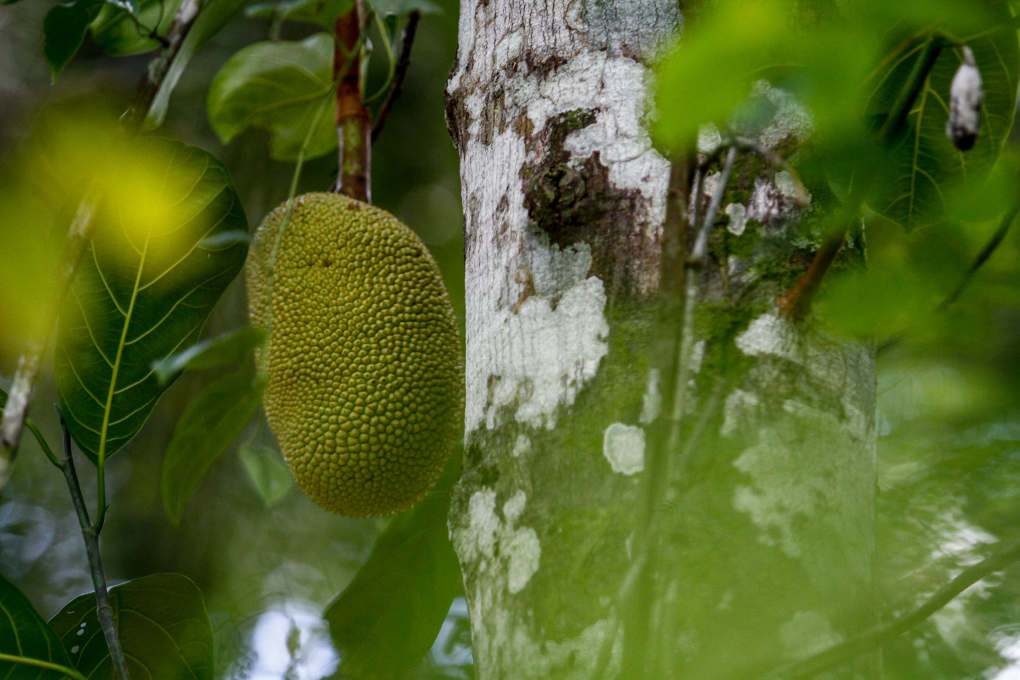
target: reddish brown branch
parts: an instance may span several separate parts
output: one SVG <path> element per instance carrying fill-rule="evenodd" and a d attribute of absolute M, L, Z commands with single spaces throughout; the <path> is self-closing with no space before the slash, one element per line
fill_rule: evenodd
<path fill-rule="evenodd" d="M 386 119 L 394 103 L 401 93 L 404 80 L 410 64 L 410 55 L 418 23 L 420 19 L 420 13 L 417 9 L 409 13 L 408 21 L 403 32 L 401 43 L 401 51 L 395 68 L 393 80 L 387 96 L 379 110 L 372 131 L 371 139 L 373 143 L 378 139 Z"/>
<path fill-rule="evenodd" d="M 362 34 L 365 29 L 365 13 L 362 0 L 356 0 L 352 9 L 338 18 L 335 25 L 336 33 L 333 74 L 337 87 L 336 125 L 339 138 L 339 170 L 335 191 L 360 201 L 370 202 L 371 116 L 363 101 L 363 86 L 361 74 L 361 56 Z"/>
<path fill-rule="evenodd" d="M 828 237 L 816 253 L 808 269 L 801 277 L 793 287 L 777 300 L 780 307 L 780 313 L 786 317 L 799 320 L 804 318 L 808 313 L 812 299 L 817 292 L 823 279 L 839 252 L 845 240 L 845 232 L 841 232 L 837 235 Z"/>

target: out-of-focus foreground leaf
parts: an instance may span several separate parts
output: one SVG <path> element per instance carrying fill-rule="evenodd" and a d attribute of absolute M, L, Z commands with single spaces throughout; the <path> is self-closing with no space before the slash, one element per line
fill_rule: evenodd
<path fill-rule="evenodd" d="M 328 33 L 319 33 L 299 42 L 263 42 L 248 46 L 234 54 L 218 72 L 210 87 L 207 104 L 208 115 L 212 128 L 223 142 L 227 143 L 249 126 L 270 131 L 272 157 L 279 160 L 296 160 L 308 138 L 305 159 L 324 154 L 336 148 L 338 143 L 333 112 L 335 103 L 329 95 L 332 90 L 333 39 Z"/>
<path fill-rule="evenodd" d="M 421 504 L 396 518 L 380 536 L 369 558 L 346 589 L 327 607 L 324 616 L 329 624 L 331 637 L 342 658 L 337 677 L 371 680 L 401 677 L 419 664 L 435 639 L 453 599 L 461 590 L 461 578 L 457 559 L 448 538 L 447 519 L 450 491 L 459 474 L 460 451 L 456 450 L 452 455 L 438 484 Z"/>
<path fill-rule="evenodd" d="M 167 139 L 137 138 L 129 148 L 104 151 L 111 165 L 98 168 L 104 202 L 97 208 L 95 232 L 61 312 L 54 361 L 61 408 L 73 439 L 93 461 L 104 459 L 125 445 L 139 430 L 167 385 L 160 385 L 151 364 L 195 341 L 216 300 L 243 264 L 246 249 L 240 245 L 217 249 L 202 246 L 203 239 L 222 231 L 247 229 L 241 203 L 222 164 L 200 149 Z"/>
<path fill-rule="evenodd" d="M 161 482 L 164 506 L 169 517 L 175 524 L 179 522 L 183 507 L 197 489 L 213 463 L 236 439 L 254 414 L 261 400 L 265 382 L 253 379 L 251 370 L 242 370 L 220 378 L 209 385 L 191 402 L 179 421 L 163 459 Z"/>
<path fill-rule="evenodd" d="M 138 678 L 188 678 L 196 680 L 214 680 L 213 633 L 202 594 L 194 583 L 184 575 L 167 573 L 150 575 L 117 586 L 109 590 L 110 602 L 131 675 Z M 74 666 L 87 674 L 91 680 L 113 680 L 113 671 L 105 641 L 96 614 L 95 594 L 91 593 L 74 598 L 49 623 L 70 653 Z"/>
<path fill-rule="evenodd" d="M 12 584 L 0 574 L 0 673 L 5 680 L 60 680 L 69 677 L 70 673 L 59 671 L 56 667 L 62 667 L 73 671 L 72 662 L 58 636 L 37 613 L 27 598 Z M 51 668 L 5 659 L 6 655 L 39 661 L 49 664 Z"/>

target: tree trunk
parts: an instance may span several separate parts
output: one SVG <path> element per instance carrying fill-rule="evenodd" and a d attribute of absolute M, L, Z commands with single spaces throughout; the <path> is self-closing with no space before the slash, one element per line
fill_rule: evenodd
<path fill-rule="evenodd" d="M 478 678 L 746 678 L 834 643 L 871 623 L 874 462 L 874 361 L 870 348 L 827 337 L 810 323 L 792 323 L 778 315 L 774 300 L 798 278 L 814 249 L 795 226 L 800 216 L 791 176 L 746 153 L 737 156 L 721 207 L 703 267 L 686 264 L 693 241 L 684 225 L 688 205 L 705 206 L 719 181 L 721 156 L 712 154 L 711 133 L 702 137 L 706 176 L 696 200 L 690 200 L 691 171 L 656 152 L 648 135 L 649 58 L 682 24 L 675 0 L 462 0 L 458 58 L 448 85 L 448 122 L 460 154 L 466 254 L 466 458 L 450 511 L 451 535 L 463 569 Z M 784 93 L 761 82 L 752 95 L 769 101 L 776 115 L 757 138 L 765 147 L 788 150 L 810 134 L 810 118 Z M 864 663 L 836 677 L 867 677 L 870 666 Z M 858 252 L 850 246 L 842 257 L 850 264 Z"/>

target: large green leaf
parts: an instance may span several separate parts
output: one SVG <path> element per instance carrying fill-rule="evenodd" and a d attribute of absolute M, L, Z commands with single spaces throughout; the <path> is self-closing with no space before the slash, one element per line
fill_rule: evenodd
<path fill-rule="evenodd" d="M 142 0 L 134 16 L 126 7 L 109 3 L 105 5 L 91 24 L 90 29 L 92 38 L 107 54 L 121 56 L 150 51 L 158 48 L 161 44 L 146 31 L 155 30 L 158 35 L 165 35 L 182 0 Z"/>
<path fill-rule="evenodd" d="M 161 384 L 167 382 L 186 370 L 197 370 L 241 363 L 246 360 L 248 352 L 265 342 L 267 335 L 264 329 L 246 326 L 197 343 L 183 351 L 156 361 L 152 365 Z"/>
<path fill-rule="evenodd" d="M 958 151 L 945 134 L 951 81 L 962 60 L 962 49 L 949 47 L 942 50 L 909 115 L 907 132 L 901 144 L 887 153 L 887 174 L 880 183 L 881 190 L 873 203 L 874 209 L 910 229 L 945 211 L 947 193 L 961 182 L 974 187 L 983 179 L 996 160 L 1005 142 L 1012 124 L 1020 60 L 1015 30 L 993 30 L 999 25 L 1012 21 L 1007 2 L 996 1 L 983 3 L 987 16 L 986 32 L 962 40 L 972 49 L 983 80 L 984 93 L 981 126 L 976 145 L 967 152 Z M 923 36 L 908 44 L 876 74 L 870 85 L 869 113 L 873 120 L 881 121 L 922 51 Z"/>
<path fill-rule="evenodd" d="M 393 520 L 379 538 L 370 556 L 347 587 L 326 609 L 324 616 L 330 626 L 331 638 L 342 659 L 337 676 L 359 680 L 383 680 L 402 677 L 420 663 L 434 641 L 453 599 L 461 591 L 461 577 L 457 560 L 448 537 L 447 522 L 450 491 L 459 474 L 460 449 L 454 451 L 439 482 L 422 503 Z"/>
<path fill-rule="evenodd" d="M 168 515 L 175 524 L 179 522 L 183 507 L 193 494 L 214 462 L 237 438 L 256 411 L 264 388 L 264 381 L 255 382 L 249 369 L 223 376 L 209 385 L 191 402 L 178 423 L 163 460 L 161 480 L 164 506 Z"/>
<path fill-rule="evenodd" d="M 201 592 L 191 580 L 180 574 L 165 573 L 146 576 L 115 587 L 108 591 L 114 619 L 132 678 L 214 680 L 214 653 L 212 629 Z M 113 680 L 113 671 L 105 641 L 97 619 L 94 593 L 90 593 L 76 598 L 66 605 L 49 623 L 70 653 L 73 664 L 92 680 Z"/>
<path fill-rule="evenodd" d="M 58 636 L 37 613 L 27 598 L 12 584 L 0 574 L 0 676 L 7 680 L 54 680 L 70 677 L 81 677 L 74 672 L 71 660 Z M 67 672 L 59 671 L 59 667 L 66 668 Z M 21 661 L 14 661 L 12 657 L 19 657 Z"/>
<path fill-rule="evenodd" d="M 43 31 L 43 45 L 44 53 L 54 81 L 81 46 L 90 23 L 95 19 L 103 4 L 102 0 L 72 0 L 69 2 L 56 5 L 49 10 L 44 18 Z"/>
<path fill-rule="evenodd" d="M 204 151 L 172 140 L 141 138 L 135 151 L 150 160 L 142 177 L 126 176 L 122 179 L 130 190 L 97 211 L 95 233 L 61 312 L 54 361 L 61 408 L 71 433 L 81 449 L 93 460 L 104 459 L 125 445 L 139 430 L 167 385 L 160 384 L 150 364 L 194 342 L 216 300 L 244 263 L 246 249 L 241 243 L 218 249 L 202 244 L 205 238 L 224 231 L 246 229 L 245 215 L 225 167 Z M 138 174 L 141 168 L 131 167 L 131 173 Z"/>
<path fill-rule="evenodd" d="M 239 447 L 238 454 L 249 475 L 252 482 L 267 508 L 271 508 L 283 499 L 294 486 L 294 481 L 290 469 L 277 450 L 267 446 L 262 446 L 250 443 L 244 443 Z"/>
<path fill-rule="evenodd" d="M 332 84 L 333 38 L 328 34 L 320 33 L 299 42 L 262 42 L 251 45 L 234 54 L 216 75 L 210 87 L 207 106 L 211 127 L 225 144 L 248 127 L 267 129 L 271 135 L 271 156 L 280 160 L 296 160 L 307 138 L 306 159 L 327 153 L 337 147 L 338 139 L 334 120 L 335 102 L 331 96 Z"/>
<path fill-rule="evenodd" d="M 369 0 L 369 4 L 375 11 L 383 16 L 392 15 L 401 15 L 409 13 L 412 11 L 418 11 L 424 14 L 437 14 L 442 13 L 442 8 L 434 2 L 427 0 Z"/>
<path fill-rule="evenodd" d="M 329 30 L 333 30 L 336 19 L 351 9 L 354 0 L 289 0 L 284 2 L 263 4 L 249 7 L 245 12 L 249 17 L 279 20 L 287 20 L 313 23 L 323 26 Z"/>

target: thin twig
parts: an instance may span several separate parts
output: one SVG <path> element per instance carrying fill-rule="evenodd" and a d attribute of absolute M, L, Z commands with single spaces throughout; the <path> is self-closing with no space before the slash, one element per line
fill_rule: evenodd
<path fill-rule="evenodd" d="M 202 6 L 202 0 L 184 0 L 168 29 L 164 46 L 160 53 L 149 62 L 146 73 L 139 84 L 135 101 L 124 117 L 133 128 L 141 126 L 169 70 L 185 39 L 198 17 Z"/>
<path fill-rule="evenodd" d="M 41 365 L 43 355 L 54 327 L 53 319 L 58 302 L 66 295 L 85 249 L 90 240 L 94 223 L 93 217 L 99 200 L 97 191 L 93 188 L 84 197 L 69 228 L 61 256 L 56 285 L 53 290 L 53 297 L 43 309 L 43 330 L 34 332 L 26 343 L 26 349 L 19 358 L 17 367 L 0 424 L 0 489 L 8 482 L 20 441 L 35 382 Z"/>
<path fill-rule="evenodd" d="M 64 461 L 61 467 L 65 477 L 72 501 L 79 523 L 89 561 L 91 578 L 94 586 L 97 606 L 97 617 L 103 632 L 117 678 L 121 680 L 129 680 L 129 674 L 124 653 L 119 640 L 114 619 L 114 610 L 110 604 L 99 544 L 99 533 L 92 525 L 74 466 L 70 434 L 61 414 L 60 419 L 63 436 Z"/>
<path fill-rule="evenodd" d="M 371 133 L 371 140 L 374 144 L 380 135 L 385 122 L 394 103 L 402 92 L 402 88 L 410 63 L 410 56 L 420 17 L 420 11 L 414 10 L 409 13 L 407 23 L 402 34 L 401 48 L 392 83 L 386 98 L 378 111 Z"/>
<path fill-rule="evenodd" d="M 334 54 L 333 76 L 337 86 L 336 98 L 337 104 L 335 121 L 339 140 L 339 171 L 334 191 L 364 202 L 371 202 L 370 176 L 371 172 L 371 116 L 364 104 L 361 61 L 362 37 L 365 30 L 365 12 L 362 0 L 355 0 L 352 9 L 340 16 L 335 25 L 337 37 Z"/>
<path fill-rule="evenodd" d="M 1020 559 L 1020 541 L 967 568 L 949 582 L 940 588 L 915 610 L 881 626 L 801 660 L 774 669 L 763 676 L 766 680 L 783 678 L 784 680 L 809 677 L 847 661 L 860 654 L 874 649 L 893 638 L 917 626 L 969 587 L 993 573 L 1009 566 Z"/>

